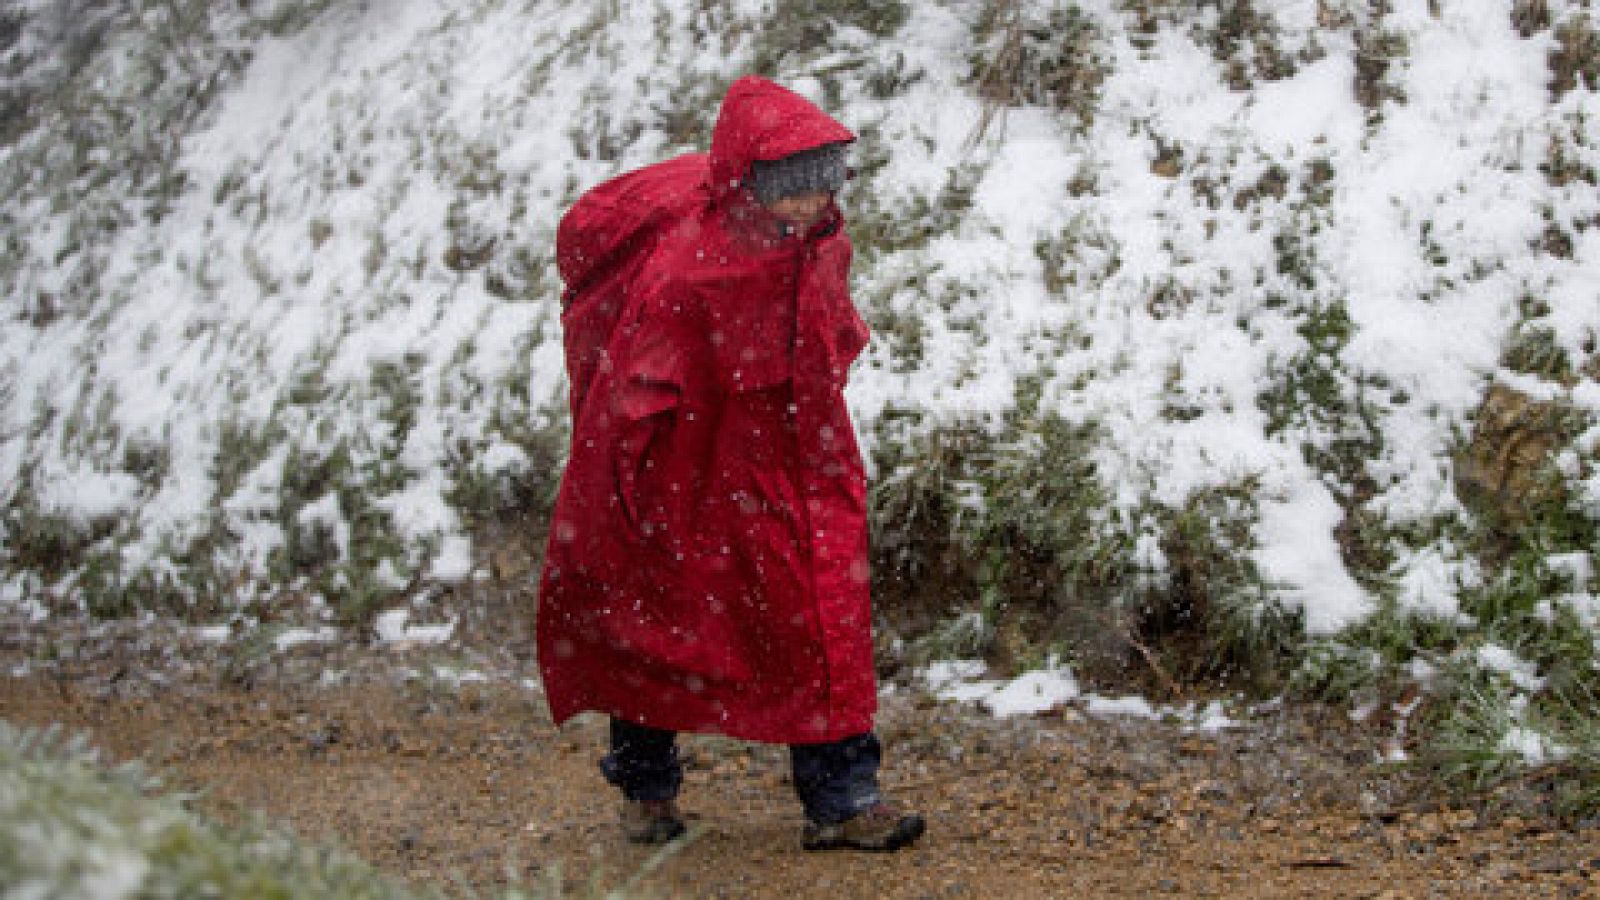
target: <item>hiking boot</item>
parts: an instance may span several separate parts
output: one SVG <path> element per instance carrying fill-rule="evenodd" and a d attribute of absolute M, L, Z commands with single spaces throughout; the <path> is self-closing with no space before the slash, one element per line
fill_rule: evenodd
<path fill-rule="evenodd" d="M 668 843 L 685 833 L 686 826 L 673 800 L 657 801 L 627 801 L 623 807 L 622 818 L 623 831 L 628 841 L 638 844 L 657 845 Z"/>
<path fill-rule="evenodd" d="M 880 803 L 841 823 L 827 824 L 809 822 L 805 825 L 802 848 L 808 851 L 836 849 L 850 849 L 869 852 L 893 852 L 912 844 L 922 836 L 925 830 L 925 820 L 916 814 L 901 814 L 886 804 Z"/>

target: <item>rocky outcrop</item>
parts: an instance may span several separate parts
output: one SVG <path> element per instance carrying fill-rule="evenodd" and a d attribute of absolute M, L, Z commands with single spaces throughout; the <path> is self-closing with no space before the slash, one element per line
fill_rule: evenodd
<path fill-rule="evenodd" d="M 1488 507 L 1506 527 L 1526 521 L 1529 511 L 1562 487 L 1547 475 L 1553 453 L 1564 441 L 1563 424 L 1567 419 L 1567 407 L 1556 401 L 1538 400 L 1505 384 L 1493 384 L 1476 414 L 1470 442 L 1457 454 L 1455 477 L 1458 493 L 1471 504 Z"/>

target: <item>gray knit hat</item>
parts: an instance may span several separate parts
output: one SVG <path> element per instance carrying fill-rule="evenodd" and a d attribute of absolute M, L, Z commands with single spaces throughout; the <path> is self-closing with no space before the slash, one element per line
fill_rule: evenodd
<path fill-rule="evenodd" d="M 765 206 L 783 197 L 818 191 L 833 192 L 840 189 L 848 176 L 846 161 L 847 145 L 843 143 L 829 143 L 772 161 L 757 160 L 753 163 L 748 183 L 757 200 Z"/>

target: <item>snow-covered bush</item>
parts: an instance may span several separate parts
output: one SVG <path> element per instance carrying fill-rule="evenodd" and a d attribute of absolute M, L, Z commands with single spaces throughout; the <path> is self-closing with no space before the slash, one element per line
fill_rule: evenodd
<path fill-rule="evenodd" d="M 344 900 L 402 900 L 462 895 L 463 891 L 413 886 L 387 876 L 341 849 L 311 842 L 257 820 L 234 826 L 221 826 L 195 810 L 192 797 L 170 791 L 137 764 L 106 765 L 82 736 L 67 737 L 58 729 L 22 728 L 0 719 L 0 900 L 120 900 L 124 898 L 228 898 L 232 900 L 277 900 L 281 898 L 340 898 Z M 496 890 L 466 891 L 467 896 L 525 900 L 571 896 L 570 871 L 553 864 L 536 883 L 522 883 L 515 873 L 508 873 L 509 884 Z M 684 847 L 679 842 L 656 853 L 621 888 L 603 889 L 597 876 L 589 879 L 585 896 L 627 900 L 640 880 Z"/>
<path fill-rule="evenodd" d="M 1074 3 L 1033 4 L 1012 0 L 989 0 L 974 28 L 972 62 L 977 92 L 988 101 L 1006 107 L 1034 106 L 1057 109 L 1069 114 L 1080 128 L 1090 125 L 1099 104 L 1098 90 L 1106 75 L 1106 65 L 1098 44 L 1105 39 L 1095 21 Z"/>
<path fill-rule="evenodd" d="M 193 813 L 182 796 L 161 792 L 159 784 L 136 766 L 105 767 L 81 738 L 65 739 L 57 730 L 20 729 L 0 720 L 0 897 L 100 900 L 141 897 L 225 897 L 242 899 L 287 897 L 401 898 L 431 896 L 382 877 L 368 866 L 348 856 L 260 826 L 224 830 Z"/>

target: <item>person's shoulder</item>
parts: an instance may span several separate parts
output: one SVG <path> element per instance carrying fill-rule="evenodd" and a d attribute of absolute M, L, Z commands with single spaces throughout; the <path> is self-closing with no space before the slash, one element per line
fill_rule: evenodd
<path fill-rule="evenodd" d="M 694 241 L 689 239 L 681 223 L 662 236 L 641 269 L 631 288 L 638 294 L 642 309 L 647 316 L 658 318 L 663 316 L 680 317 L 699 306 L 697 285 L 703 253 Z"/>
<path fill-rule="evenodd" d="M 734 244 L 713 215 L 698 214 L 685 217 L 664 233 L 648 265 L 660 283 L 685 286 L 699 284 L 716 277 L 730 267 L 738 255 Z"/>

